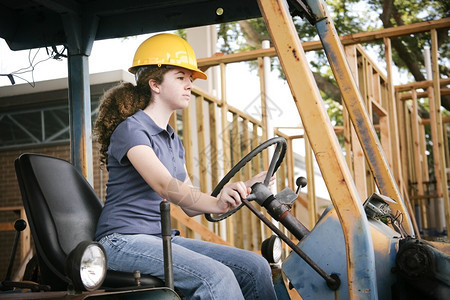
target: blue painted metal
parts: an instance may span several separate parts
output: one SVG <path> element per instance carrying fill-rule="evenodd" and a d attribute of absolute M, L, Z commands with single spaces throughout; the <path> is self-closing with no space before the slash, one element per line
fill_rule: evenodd
<path fill-rule="evenodd" d="M 91 113 L 90 84 L 88 59 L 92 49 L 98 26 L 98 17 L 91 15 L 67 13 L 63 19 L 64 30 L 67 38 L 68 55 L 69 107 L 70 136 L 71 144 L 71 162 L 82 174 L 93 186 L 93 165 L 92 142 Z"/>
<path fill-rule="evenodd" d="M 290 300 L 290 297 L 285 284 L 282 274 L 282 270 L 278 267 L 276 269 L 272 269 L 272 278 L 274 286 L 274 287 L 277 297 L 278 300 Z"/>
<path fill-rule="evenodd" d="M 388 164 L 374 128 L 367 113 L 363 100 L 353 76 L 348 65 L 341 42 L 327 11 L 321 0 L 317 0 L 320 2 L 320 13 L 325 17 L 315 24 L 318 33 L 324 50 L 326 54 L 334 75 L 342 94 L 343 102 L 346 106 L 367 160 L 375 181 L 381 193 L 395 200 L 397 202 L 390 205 L 393 211 L 400 211 L 405 217 L 402 224 L 408 234 L 414 236 L 413 226 L 398 186 Z"/>
<path fill-rule="evenodd" d="M 71 151 L 71 162 L 83 175 L 92 185 L 93 182 L 92 136 L 91 121 L 90 92 L 90 87 L 88 63 L 88 56 L 84 55 L 69 55 L 68 61 L 69 99 L 69 115 L 70 129 Z"/>
<path fill-rule="evenodd" d="M 323 1 L 313 0 L 306 0 L 306 2 L 312 14 L 316 19 L 316 20 L 320 20 L 326 17 L 328 13 L 327 14 L 326 8 L 324 5 Z"/>
<path fill-rule="evenodd" d="M 341 281 L 341 285 L 337 291 L 330 290 L 323 279 L 308 266 L 296 253 L 292 252 L 283 263 L 283 271 L 295 288 L 304 299 L 349 299 L 347 263 L 344 235 L 335 209 L 329 208 L 323 215 L 310 234 L 300 241 L 298 246 L 329 274 L 333 273 L 338 275 Z M 376 282 L 377 290 L 371 291 L 363 291 L 367 299 L 391 299 L 391 286 L 397 281 L 391 270 L 395 265 L 395 258 L 398 247 L 399 234 L 386 225 L 379 221 L 369 220 L 370 233 L 374 239 L 374 253 L 366 253 L 369 258 L 374 255 L 375 262 L 374 269 L 366 270 L 359 270 L 359 276 L 363 280 L 376 272 Z M 357 281 L 351 285 L 360 286 L 365 286 Z"/>

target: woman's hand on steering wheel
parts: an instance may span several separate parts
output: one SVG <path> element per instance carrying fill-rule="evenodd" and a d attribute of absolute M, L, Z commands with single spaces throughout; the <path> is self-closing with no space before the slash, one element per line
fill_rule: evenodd
<path fill-rule="evenodd" d="M 241 199 L 245 199 L 250 193 L 251 189 L 245 182 L 240 181 L 225 185 L 221 191 L 218 196 L 218 204 L 220 208 L 224 213 L 236 208 L 242 204 Z M 264 176 L 263 179 L 264 181 Z"/>
<path fill-rule="evenodd" d="M 247 187 L 250 187 L 257 182 L 262 182 L 264 185 L 269 186 L 275 182 L 274 174 L 280 165 L 285 155 L 287 146 L 286 140 L 281 137 L 275 137 L 259 145 L 244 157 L 235 165 L 231 169 L 217 185 L 211 194 L 213 196 L 217 196 L 232 178 L 237 173 L 249 162 L 256 156 L 272 145 L 276 144 L 277 146 L 272 155 L 267 172 L 262 172 L 255 176 L 243 184 Z M 227 218 L 238 210 L 245 204 L 239 201 L 235 201 L 233 205 L 239 204 L 233 208 L 230 206 L 228 211 L 218 216 L 214 216 L 210 213 L 206 213 L 205 216 L 208 221 L 217 222 Z M 247 198 L 248 193 L 247 191 L 245 198 Z M 226 204 L 231 202 L 222 202 Z"/>
<path fill-rule="evenodd" d="M 267 171 L 262 171 L 262 172 L 256 175 L 250 179 L 245 182 L 245 184 L 246 186 L 251 188 L 254 184 L 258 182 L 263 183 L 267 175 Z M 276 177 L 274 174 L 270 179 L 268 187 L 270 187 L 275 183 Z"/>

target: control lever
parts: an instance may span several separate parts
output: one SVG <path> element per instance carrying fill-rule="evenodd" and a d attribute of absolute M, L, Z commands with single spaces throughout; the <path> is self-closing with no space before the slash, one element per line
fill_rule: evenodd
<path fill-rule="evenodd" d="M 296 181 L 297 188 L 296 193 L 298 197 L 300 190 L 300 189 L 305 187 L 307 184 L 307 179 L 305 177 L 301 176 L 297 178 Z"/>
<path fill-rule="evenodd" d="M 173 262 L 172 259 L 171 228 L 170 211 L 170 203 L 165 199 L 160 203 L 161 219 L 162 236 L 163 246 L 164 260 L 165 282 L 166 286 L 174 290 Z"/>
<path fill-rule="evenodd" d="M 24 289 L 29 289 L 34 292 L 43 291 L 49 291 L 51 286 L 45 285 L 41 285 L 37 283 L 29 281 L 12 281 L 11 277 L 13 266 L 14 261 L 21 232 L 26 229 L 27 225 L 26 221 L 22 219 L 17 219 L 14 224 L 14 227 L 16 231 L 14 242 L 9 265 L 7 271 L 5 280 L 1 282 L 1 290 L 3 291 L 14 290 L 15 288 Z"/>
<path fill-rule="evenodd" d="M 5 280 L 7 281 L 11 280 L 11 275 L 15 256 L 17 251 L 17 247 L 19 242 L 20 234 L 27 226 L 27 225 L 26 221 L 22 219 L 19 219 L 15 221 L 14 226 L 16 232 L 11 255 L 10 261 Z"/>

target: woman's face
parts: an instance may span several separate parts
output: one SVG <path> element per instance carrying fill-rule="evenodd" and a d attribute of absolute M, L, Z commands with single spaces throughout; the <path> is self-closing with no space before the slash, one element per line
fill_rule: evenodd
<path fill-rule="evenodd" d="M 156 93 L 159 100 L 173 110 L 183 109 L 187 107 L 189 103 L 191 95 L 192 83 L 192 71 L 182 68 L 173 68 L 164 74 L 163 80 L 161 84 L 157 85 L 158 89 Z"/>

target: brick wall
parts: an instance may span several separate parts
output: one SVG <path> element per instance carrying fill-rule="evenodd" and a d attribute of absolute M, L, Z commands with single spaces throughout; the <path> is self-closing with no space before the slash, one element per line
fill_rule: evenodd
<path fill-rule="evenodd" d="M 14 160 L 22 153 L 28 152 L 44 154 L 64 159 L 70 161 L 70 149 L 68 144 L 59 144 L 61 145 L 12 150 L 0 152 L 0 208 L 22 206 L 22 201 L 20 191 L 18 185 L 14 167 Z M 0 230 L 0 281 L 5 279 L 10 259 L 15 233 L 15 231 L 10 231 Z M 98 150 L 93 144 L 94 180 L 94 188 L 98 195 L 104 199 L 105 190 L 105 186 L 107 179 L 107 174 L 106 170 L 100 170 Z M 4 224 L 8 223 L 12 223 L 21 216 L 16 212 L 6 211 L 0 211 L 0 223 Z M 20 263 L 20 245 L 19 245 L 13 269 L 13 276 Z"/>

